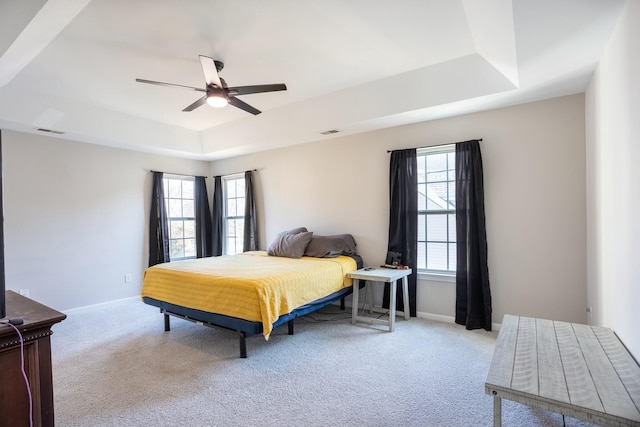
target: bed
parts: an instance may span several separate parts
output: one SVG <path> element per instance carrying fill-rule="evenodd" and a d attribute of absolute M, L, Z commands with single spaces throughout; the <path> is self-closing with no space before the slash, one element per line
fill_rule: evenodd
<path fill-rule="evenodd" d="M 159 308 L 164 317 L 165 330 L 170 331 L 170 315 L 204 325 L 231 330 L 238 334 L 241 358 L 247 358 L 246 337 L 262 334 L 267 341 L 274 328 L 287 323 L 289 336 L 293 334 L 294 319 L 317 310 L 339 300 L 344 310 L 344 298 L 352 292 L 351 280 L 346 274 L 361 267 L 362 260 L 355 251 L 355 242 L 350 235 L 326 236 L 314 236 L 309 232 L 294 229 L 280 234 L 267 251 L 255 251 L 239 254 L 178 261 L 155 265 L 145 271 L 142 290 L 142 299 L 145 303 Z"/>

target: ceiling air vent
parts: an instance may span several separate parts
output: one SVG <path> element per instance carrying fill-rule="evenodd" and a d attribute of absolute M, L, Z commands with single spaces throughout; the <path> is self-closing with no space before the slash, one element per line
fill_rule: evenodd
<path fill-rule="evenodd" d="M 37 131 L 43 132 L 56 134 L 61 135 L 65 133 L 61 131 L 50 130 L 52 129 L 40 128 L 36 128 Z"/>
<path fill-rule="evenodd" d="M 326 130 L 328 131 L 319 132 L 323 135 L 328 135 L 338 133 L 341 131 L 334 129 L 330 130 Z"/>

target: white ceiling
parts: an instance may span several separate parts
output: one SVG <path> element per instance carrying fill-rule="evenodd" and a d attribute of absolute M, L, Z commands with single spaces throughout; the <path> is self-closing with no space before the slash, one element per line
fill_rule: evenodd
<path fill-rule="evenodd" d="M 564 95 L 584 91 L 626 0 L 117 0 L 0 0 L 0 128 L 37 133 L 36 127 L 65 133 L 47 134 L 85 142 L 200 159 L 217 159 L 383 128 Z M 220 74 L 230 86 L 286 83 L 288 91 L 247 95 L 239 98 L 264 112 L 256 117 L 232 106 L 216 109 L 205 105 L 192 112 L 180 111 L 203 95 L 196 91 L 136 83 L 137 78 L 201 87 L 205 85 L 198 55 L 210 56 L 226 63 Z M 321 132 L 335 128 L 341 133 L 323 137 Z"/>

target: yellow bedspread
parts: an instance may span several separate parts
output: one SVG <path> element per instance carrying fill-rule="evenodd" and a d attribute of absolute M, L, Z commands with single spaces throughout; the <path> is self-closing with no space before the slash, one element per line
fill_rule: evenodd
<path fill-rule="evenodd" d="M 141 297 L 148 297 L 189 308 L 236 317 L 251 321 L 262 322 L 264 337 L 268 339 L 274 322 L 281 316 L 305 304 L 328 295 L 345 287 L 351 286 L 351 280 L 346 277 L 348 272 L 356 270 L 356 262 L 346 255 L 335 258 L 321 258 L 303 257 L 299 259 L 269 256 L 265 252 L 258 251 L 241 254 L 179 261 L 156 265 L 145 270 Z"/>

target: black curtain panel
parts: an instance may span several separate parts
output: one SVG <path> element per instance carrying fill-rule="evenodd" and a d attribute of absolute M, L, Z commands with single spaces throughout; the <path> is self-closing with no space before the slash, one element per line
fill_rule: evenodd
<path fill-rule="evenodd" d="M 417 194 L 417 162 L 416 149 L 408 149 L 392 151 L 390 161 L 390 210 L 388 251 L 401 253 L 402 264 L 407 265 L 414 270 L 408 278 L 409 302 L 410 316 L 416 317 L 416 285 L 417 263 L 417 229 L 418 217 Z M 404 311 L 403 295 L 402 286 L 398 286 L 396 310 Z M 390 284 L 385 284 L 383 299 L 383 308 L 389 308 L 390 292 Z"/>
<path fill-rule="evenodd" d="M 165 207 L 163 184 L 163 172 L 153 172 L 152 194 L 150 216 L 149 243 L 149 266 L 167 262 L 170 260 L 169 253 L 169 239 L 168 226 Z"/>
<path fill-rule="evenodd" d="M 472 140 L 456 144 L 456 228 L 457 250 L 456 287 L 456 309 L 455 322 L 466 326 L 466 329 L 484 329 L 490 332 L 492 311 L 487 256 L 487 245 L 485 220 L 482 159 L 478 140 Z"/>
<path fill-rule="evenodd" d="M 214 176 L 214 184 L 213 203 L 212 207 L 213 211 L 212 224 L 212 256 L 219 256 L 223 254 L 224 223 L 224 206 L 222 182 L 222 176 Z"/>
<path fill-rule="evenodd" d="M 258 237 L 257 222 L 254 193 L 253 171 L 245 171 L 245 200 L 244 223 L 243 246 L 243 252 L 258 250 Z"/>
<path fill-rule="evenodd" d="M 205 177 L 195 177 L 194 191 L 195 215 L 196 249 L 198 258 L 207 257 L 212 256 L 212 243 L 213 239 L 211 214 L 209 206 L 209 202 L 206 185 Z"/>

